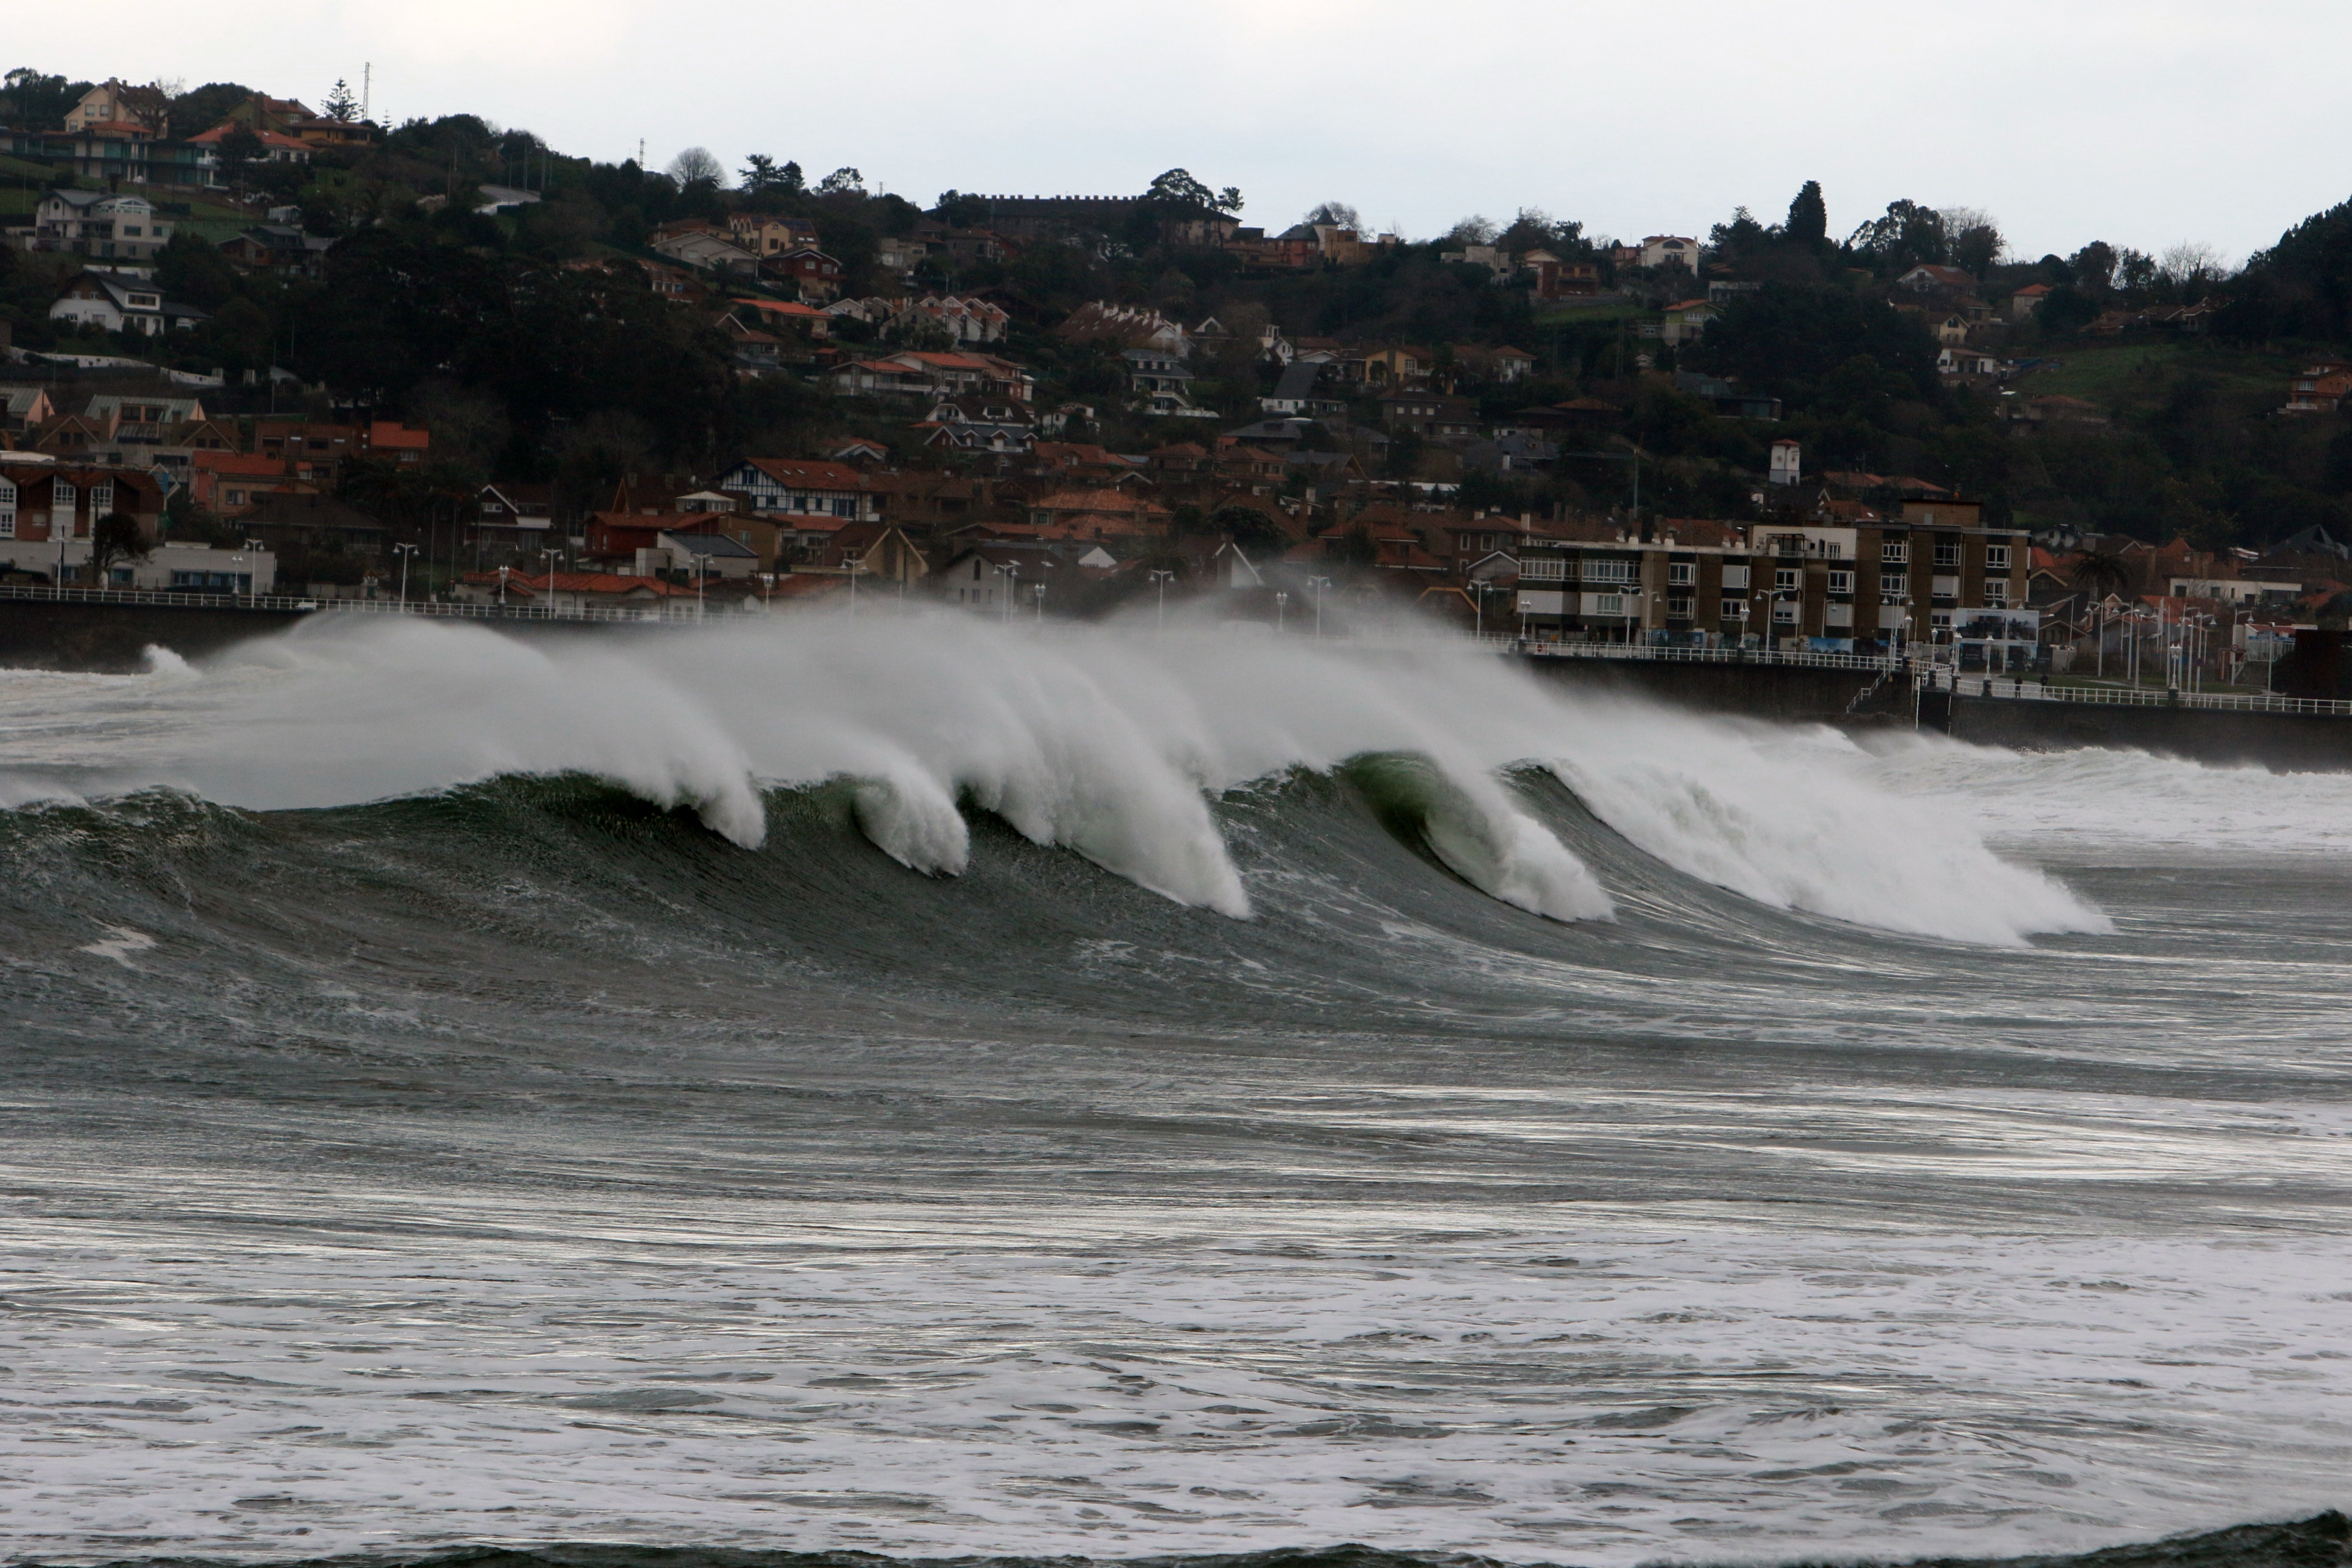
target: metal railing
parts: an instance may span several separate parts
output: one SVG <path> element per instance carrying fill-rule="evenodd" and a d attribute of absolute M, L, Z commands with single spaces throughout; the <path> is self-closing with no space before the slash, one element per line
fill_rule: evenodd
<path fill-rule="evenodd" d="M 207 608 L 302 614 L 326 612 L 407 616 L 445 619 L 607 624 L 688 623 L 733 613 L 719 600 L 702 605 L 674 601 L 646 606 L 583 606 L 575 608 L 511 605 L 332 598 L 215 591 L 163 590 L 0 584 L 0 601 L 10 600 L 181 608 Z"/>
<path fill-rule="evenodd" d="M 1960 695 L 2004 700 L 2053 701 L 2083 704 L 2188 708 L 2204 710 L 2340 717 L 2352 716 L 2352 700 L 2297 698 L 2268 693 L 2224 693 L 2135 688 L 2052 686 L 2044 682 L 2007 677 L 1961 675 L 1946 669 L 1930 678 L 1932 689 Z"/>
<path fill-rule="evenodd" d="M 1545 642 L 1538 640 L 1487 639 L 1505 642 L 1517 651 L 1535 657 L 1651 662 L 1774 665 L 1883 672 L 1906 668 L 1906 660 L 1901 657 L 1855 654 L 1827 651 L 1682 647 L 1668 645 Z M 1907 662 L 1925 668 L 1924 658 Z"/>

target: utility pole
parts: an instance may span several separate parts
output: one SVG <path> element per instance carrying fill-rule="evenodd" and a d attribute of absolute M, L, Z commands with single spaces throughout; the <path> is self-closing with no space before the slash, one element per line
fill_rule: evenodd
<path fill-rule="evenodd" d="M 372 62 L 363 62 L 363 79 L 362 114 L 362 122 L 372 122 L 371 108 L 372 102 Z"/>

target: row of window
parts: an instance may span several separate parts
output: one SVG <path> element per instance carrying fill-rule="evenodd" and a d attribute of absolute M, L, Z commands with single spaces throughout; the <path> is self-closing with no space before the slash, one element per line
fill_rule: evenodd
<path fill-rule="evenodd" d="M 1588 559 L 1581 563 L 1581 580 L 1590 583 L 1633 583 L 1637 579 L 1635 563 L 1622 560 Z M 1529 581 L 1562 581 L 1569 575 L 1566 561 L 1537 557 L 1524 562 L 1521 575 Z M 1696 563 L 1674 562 L 1667 565 L 1668 586 L 1691 586 L 1696 584 Z M 1986 550 L 1986 572 L 2006 574 L 2011 568 L 2011 547 L 1992 545 Z M 1956 570 L 1961 562 L 1958 544 L 1937 544 L 1933 552 L 1935 568 Z M 1849 570 L 1832 570 L 1828 574 L 1828 593 L 1852 594 L 1855 574 Z M 1726 590 L 1748 586 L 1748 568 L 1744 565 L 1725 565 L 1721 582 Z M 1801 588 L 1801 568 L 1780 567 L 1775 569 L 1775 587 L 1781 592 Z M 1903 572 L 1882 572 L 1881 592 L 1898 595 L 1907 591 L 1908 578 Z M 1892 541 L 1885 546 L 1884 563 L 1897 564 L 1907 561 L 1907 546 Z"/>

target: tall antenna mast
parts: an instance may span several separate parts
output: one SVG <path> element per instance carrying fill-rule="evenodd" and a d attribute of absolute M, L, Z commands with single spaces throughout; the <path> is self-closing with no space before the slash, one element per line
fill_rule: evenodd
<path fill-rule="evenodd" d="M 371 121 L 372 83 L 372 62 L 363 62 L 363 85 L 362 91 L 362 120 L 364 123 Z"/>

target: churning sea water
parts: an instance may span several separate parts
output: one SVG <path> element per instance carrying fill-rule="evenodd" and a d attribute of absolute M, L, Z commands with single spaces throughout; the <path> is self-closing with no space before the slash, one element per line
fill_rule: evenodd
<path fill-rule="evenodd" d="M 449 1547 L 610 1545 L 599 1563 L 683 1562 L 654 1549 L 1129 1559 L 1331 1549 L 1598 1564 L 2051 1555 L 2315 1514 L 2352 1493 L 2350 778 L 2210 769 L 2124 752 L 2029 756 L 1904 735 L 1876 745 L 1580 696 L 1468 654 L 1353 654 L 1202 633 L 1033 635 L 920 618 L 526 644 L 446 626 L 318 626 L 138 678 L 0 673 L 0 1549 L 16 1561 L 408 1559 Z M 2183 1546 L 2165 1562 L 2339 1561 L 2341 1531 L 2330 1522 Z"/>

